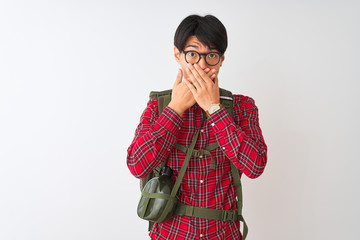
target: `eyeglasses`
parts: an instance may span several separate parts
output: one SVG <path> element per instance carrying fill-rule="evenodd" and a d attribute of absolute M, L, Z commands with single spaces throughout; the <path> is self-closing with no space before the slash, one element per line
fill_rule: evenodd
<path fill-rule="evenodd" d="M 186 62 L 191 64 L 195 64 L 199 62 L 202 56 L 206 57 L 204 58 L 206 63 L 211 66 L 214 66 L 218 64 L 222 55 L 222 54 L 218 52 L 200 53 L 199 53 L 195 51 L 192 50 L 188 51 L 183 51 L 183 52 L 185 55 L 185 60 Z"/>

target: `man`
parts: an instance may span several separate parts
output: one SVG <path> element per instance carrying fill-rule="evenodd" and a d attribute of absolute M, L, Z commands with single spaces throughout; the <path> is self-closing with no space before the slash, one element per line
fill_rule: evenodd
<path fill-rule="evenodd" d="M 154 168 L 168 160 L 167 165 L 173 170 L 175 179 L 178 174 L 186 154 L 173 147 L 178 143 L 188 147 L 198 129 L 205 112 L 207 115 L 196 143 L 195 149 L 202 149 L 217 142 L 219 147 L 210 151 L 211 153 L 198 156 L 192 156 L 178 191 L 179 203 L 208 209 L 231 210 L 236 210 L 236 192 L 230 163 L 232 162 L 240 172 L 251 178 L 256 178 L 262 174 L 267 160 L 267 147 L 263 138 L 258 119 L 258 111 L 252 98 L 241 95 L 233 95 L 233 118 L 229 113 L 220 103 L 218 72 L 225 58 L 224 54 L 227 47 L 227 36 L 225 27 L 216 17 L 209 15 L 204 17 L 192 15 L 184 19 L 177 28 L 174 39 L 174 53 L 175 59 L 181 67 L 173 86 L 171 101 L 158 117 L 158 103 L 156 99 L 149 100 L 146 108 L 142 115 L 133 140 L 128 150 L 127 163 L 132 174 L 138 178 L 142 178 L 151 172 Z M 224 221 L 183 215 L 174 217 L 163 223 L 154 223 L 149 235 L 153 239 L 242 239 L 239 221 Z M 212 161 L 216 161 L 212 168 Z"/>

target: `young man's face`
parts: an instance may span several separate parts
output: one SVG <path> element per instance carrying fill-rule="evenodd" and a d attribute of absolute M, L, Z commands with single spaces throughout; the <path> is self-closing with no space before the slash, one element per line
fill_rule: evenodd
<path fill-rule="evenodd" d="M 196 36 L 193 36 L 189 37 L 185 45 L 184 51 L 188 51 L 192 50 L 201 53 L 218 52 L 218 50 L 214 48 L 210 48 L 205 45 L 198 40 Z M 187 64 L 188 64 L 185 59 L 185 55 L 184 53 L 179 51 L 175 46 L 174 48 L 174 53 L 175 59 L 180 65 L 183 71 L 185 80 L 186 79 L 188 79 L 187 72 Z M 215 69 L 217 73 L 218 73 L 223 61 L 224 61 L 224 55 L 220 56 L 220 60 L 216 65 L 212 66 L 205 62 L 205 56 L 201 56 L 200 60 L 197 64 L 204 70 L 207 68 L 211 69 L 209 70 Z"/>

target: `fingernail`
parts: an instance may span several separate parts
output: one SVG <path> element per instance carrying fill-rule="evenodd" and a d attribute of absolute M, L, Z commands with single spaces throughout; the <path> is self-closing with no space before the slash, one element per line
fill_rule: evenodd
<path fill-rule="evenodd" d="M 212 72 L 216 72 L 216 70 L 214 69 L 212 69 Z"/>
<path fill-rule="evenodd" d="M 214 74 L 210 77 L 215 77 L 217 75 Z"/>

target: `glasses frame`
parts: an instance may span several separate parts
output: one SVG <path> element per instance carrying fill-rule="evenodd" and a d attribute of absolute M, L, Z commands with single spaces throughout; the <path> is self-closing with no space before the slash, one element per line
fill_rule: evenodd
<path fill-rule="evenodd" d="M 221 58 L 223 54 L 219 52 L 216 52 L 212 51 L 214 52 L 204 53 L 200 53 L 196 51 L 192 50 L 188 50 L 190 51 L 181 51 L 184 53 L 184 57 L 186 62 L 189 63 L 186 58 L 186 54 L 190 52 L 194 52 L 198 54 L 200 56 L 197 62 L 193 64 L 197 64 L 200 61 L 202 56 L 204 56 L 204 59 L 206 63 L 210 66 L 214 66 L 218 64 L 219 63 Z M 215 64 L 209 64 L 206 59 L 207 55 L 211 54 L 215 54 L 214 53 L 219 55 L 219 58 L 217 63 Z"/>

